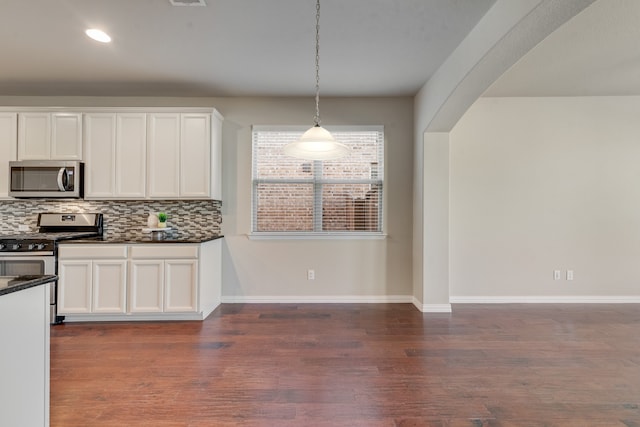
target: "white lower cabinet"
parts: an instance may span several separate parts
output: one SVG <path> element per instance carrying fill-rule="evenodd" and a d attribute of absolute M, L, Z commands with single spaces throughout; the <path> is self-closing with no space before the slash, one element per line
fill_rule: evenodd
<path fill-rule="evenodd" d="M 131 260 L 131 269 L 130 302 L 129 310 L 133 313 L 156 312 L 197 312 L 197 260 L 193 259 L 181 260 Z"/>
<path fill-rule="evenodd" d="M 198 277 L 197 273 L 198 245 L 164 244 L 132 245 L 131 252 L 130 276 L 131 278 L 129 311 L 133 313 L 150 312 L 196 312 L 198 308 Z"/>
<path fill-rule="evenodd" d="M 129 311 L 135 313 L 159 313 L 163 311 L 164 277 L 164 262 L 161 260 L 132 260 L 130 266 L 130 274 L 131 280 L 129 293 L 130 297 Z"/>
<path fill-rule="evenodd" d="M 126 278 L 127 264 L 126 260 L 97 260 L 92 262 L 92 288 L 93 292 L 92 305 L 92 312 L 97 313 L 124 313 L 126 310 Z"/>
<path fill-rule="evenodd" d="M 221 282 L 220 266 L 221 262 L 221 243 L 219 239 L 198 244 L 186 244 L 176 243 L 112 245 L 108 244 L 61 244 L 59 252 L 59 275 L 58 312 L 66 317 L 66 321 L 117 320 L 201 320 L 210 314 L 220 302 Z"/>
<path fill-rule="evenodd" d="M 126 313 L 127 255 L 127 247 L 123 245 L 96 245 L 66 246 L 60 245 L 58 268 L 59 281 L 58 294 L 58 313 L 62 315 L 94 313 Z"/>
<path fill-rule="evenodd" d="M 164 263 L 164 312 L 195 312 L 197 308 L 197 260 L 166 260 Z"/>
<path fill-rule="evenodd" d="M 91 313 L 92 285 L 92 261 L 88 260 L 64 260 L 60 259 L 58 265 L 59 286 L 58 289 L 58 313 L 63 315 L 68 314 Z"/>

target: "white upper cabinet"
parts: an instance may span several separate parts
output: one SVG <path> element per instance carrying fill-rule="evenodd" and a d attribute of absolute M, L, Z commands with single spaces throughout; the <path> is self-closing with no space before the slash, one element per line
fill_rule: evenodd
<path fill-rule="evenodd" d="M 211 176 L 210 183 L 210 199 L 222 200 L 222 129 L 222 122 L 223 118 L 215 109 L 211 117 L 211 159 L 210 172 Z"/>
<path fill-rule="evenodd" d="M 25 112 L 18 114 L 18 160 L 82 160 L 82 113 L 55 112 Z"/>
<path fill-rule="evenodd" d="M 17 113 L 0 113 L 0 159 L 3 161 L 0 161 L 0 199 L 8 198 L 8 178 L 9 172 L 8 168 L 9 164 L 8 162 L 17 159 Z"/>
<path fill-rule="evenodd" d="M 146 181 L 146 113 L 86 113 L 85 118 L 85 198 L 92 199 L 109 199 L 118 198 L 141 199 L 145 198 Z"/>
<path fill-rule="evenodd" d="M 149 117 L 148 162 L 148 197 L 157 199 L 168 198 L 184 198 L 199 199 L 212 197 L 211 187 L 213 162 L 212 149 L 220 147 L 212 147 L 211 113 L 151 113 Z"/>
<path fill-rule="evenodd" d="M 115 171 L 116 181 L 116 193 L 119 197 L 140 199 L 145 197 L 146 191 L 146 185 L 147 115 L 143 113 L 118 113 L 117 118 L 116 159 Z"/>
<path fill-rule="evenodd" d="M 85 108 L 78 112 L 61 112 L 53 107 L 0 112 L 0 155 L 7 160 L 76 160 L 85 162 L 85 199 L 221 199 L 221 159 L 222 117 L 215 109 L 195 108 L 142 108 L 138 107 L 108 108 Z M 0 199 L 7 197 L 8 164 L 0 164 Z"/>
<path fill-rule="evenodd" d="M 51 116 L 52 120 L 51 139 L 51 153 L 50 158 L 54 160 L 82 160 L 82 113 L 53 113 Z"/>
<path fill-rule="evenodd" d="M 19 124 L 18 157 L 21 160 L 39 160 L 50 159 L 51 153 L 51 113 L 20 113 L 19 118 Z"/>
<path fill-rule="evenodd" d="M 148 158 L 149 197 L 154 198 L 175 198 L 180 197 L 180 113 L 154 113 L 149 115 Z"/>
<path fill-rule="evenodd" d="M 116 113 L 91 113 L 85 115 L 85 198 L 107 198 L 115 196 L 115 181 L 116 137 Z"/>
<path fill-rule="evenodd" d="M 205 198 L 210 196 L 211 168 L 211 115 L 207 114 L 182 114 L 181 119 L 180 148 L 180 196 L 192 198 Z"/>

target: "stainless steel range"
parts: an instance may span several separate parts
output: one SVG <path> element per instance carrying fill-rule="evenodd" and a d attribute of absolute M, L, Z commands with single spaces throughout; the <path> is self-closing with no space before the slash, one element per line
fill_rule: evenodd
<path fill-rule="evenodd" d="M 0 236 L 0 275 L 9 276 L 53 274 L 57 274 L 57 243 L 61 241 L 101 236 L 103 232 L 103 216 L 99 213 L 42 213 L 38 215 L 39 231 L 34 233 L 24 233 Z M 50 311 L 52 324 L 61 323 L 65 317 L 57 315 L 57 284 L 53 284 L 51 288 L 51 302 Z"/>

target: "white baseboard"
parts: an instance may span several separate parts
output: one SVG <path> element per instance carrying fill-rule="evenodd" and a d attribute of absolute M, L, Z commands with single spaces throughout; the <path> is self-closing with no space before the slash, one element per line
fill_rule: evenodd
<path fill-rule="evenodd" d="M 202 318 L 205 319 L 218 307 L 219 307 L 220 303 L 219 299 L 216 303 L 208 307 L 204 307 L 202 313 Z"/>
<path fill-rule="evenodd" d="M 413 297 L 408 295 L 384 295 L 378 296 L 374 295 L 370 296 L 351 295 L 345 296 L 296 296 L 292 295 L 290 296 L 222 296 L 222 303 L 271 303 L 275 304 L 280 303 L 371 303 L 413 303 Z"/>
<path fill-rule="evenodd" d="M 294 303 L 298 304 L 313 303 L 412 303 L 420 312 L 437 313 L 452 313 L 451 304 L 421 304 L 415 297 L 408 295 L 359 296 L 354 295 L 348 296 L 222 296 L 222 303 L 270 303 L 274 304 L 283 303 Z"/>
<path fill-rule="evenodd" d="M 541 303 L 584 304 L 588 303 L 599 304 L 639 303 L 640 303 L 640 296 L 634 295 L 632 296 L 450 296 L 450 302 L 456 304 L 495 304 L 510 303 L 527 304 Z"/>
<path fill-rule="evenodd" d="M 424 313 L 451 313 L 452 309 L 451 304 L 423 304 L 414 297 L 412 302 L 415 307 L 420 311 Z"/>
<path fill-rule="evenodd" d="M 74 315 L 65 315 L 65 320 L 63 321 L 67 323 L 76 322 L 123 322 L 136 321 L 202 321 L 205 317 L 202 312 L 197 312 L 195 313 L 155 313 L 133 314 L 96 314 Z"/>

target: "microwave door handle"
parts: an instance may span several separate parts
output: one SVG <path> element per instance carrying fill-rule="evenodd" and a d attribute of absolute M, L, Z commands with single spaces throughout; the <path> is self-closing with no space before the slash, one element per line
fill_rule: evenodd
<path fill-rule="evenodd" d="M 63 167 L 59 169 L 59 170 L 57 178 L 58 189 L 62 192 L 66 191 L 66 186 L 67 176 L 67 172 L 65 167 Z"/>

